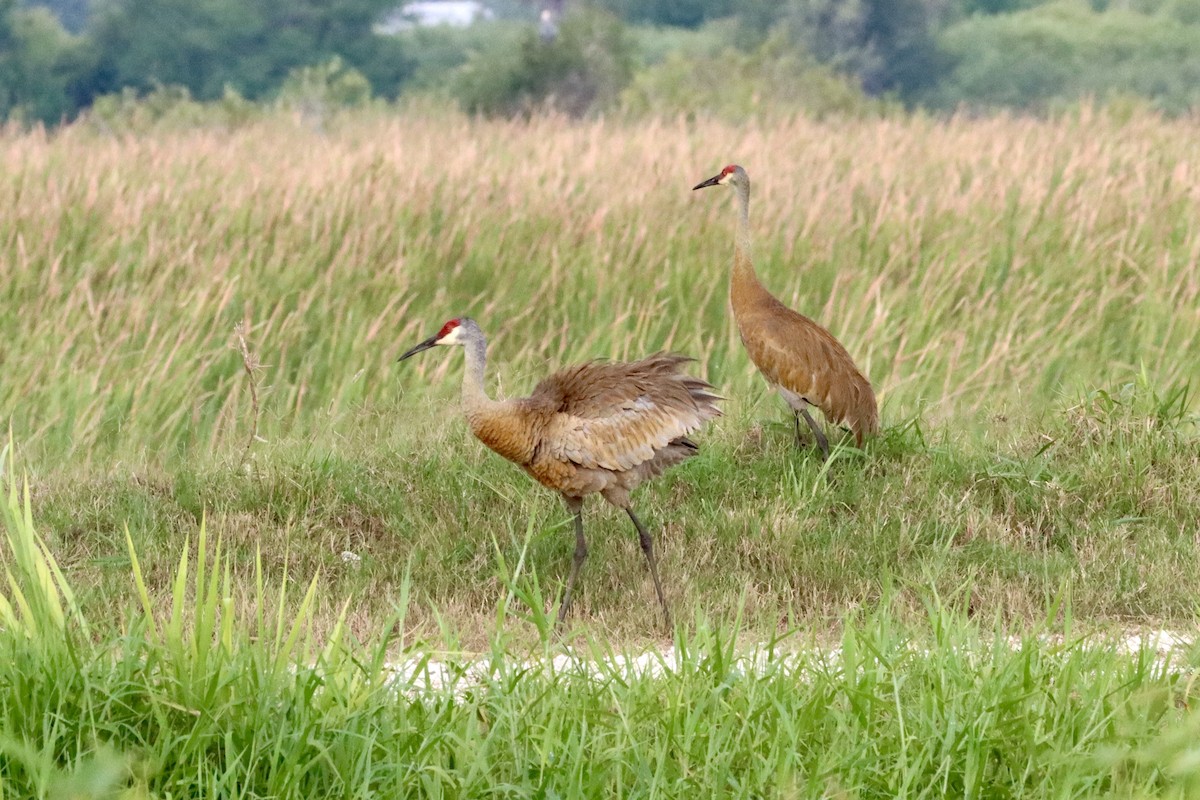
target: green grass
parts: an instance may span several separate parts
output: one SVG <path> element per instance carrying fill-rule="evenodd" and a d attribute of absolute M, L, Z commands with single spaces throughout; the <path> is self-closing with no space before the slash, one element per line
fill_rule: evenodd
<path fill-rule="evenodd" d="M 1049 599 L 1070 586 L 1078 614 L 1099 626 L 1191 625 L 1200 573 L 1194 536 L 1198 497 L 1196 436 L 1190 424 L 1162 411 L 1152 391 L 1135 383 L 1081 400 L 997 449 L 912 423 L 892 428 L 862 455 L 843 450 L 825 472 L 813 454 L 793 451 L 790 424 L 746 415 L 726 417 L 721 424 L 744 435 L 707 441 L 703 453 L 638 495 L 638 507 L 659 537 L 662 572 L 671 604 L 727 619 L 741 602 L 747 628 L 767 636 L 789 615 L 821 630 L 835 631 L 845 610 L 873 606 L 891 582 L 919 613 L 916 588 L 933 586 L 946 593 L 969 581 L 971 611 L 1000 612 L 1016 625 L 1036 619 Z M 329 625 L 342 598 L 351 598 L 350 625 L 366 636 L 390 607 L 405 569 L 412 571 L 415 627 L 432 637 L 441 617 L 450 617 L 467 645 L 485 646 L 502 586 L 497 575 L 497 553 L 513 562 L 524 546 L 528 563 L 548 583 L 564 578 L 571 555 L 569 520 L 559 501 L 472 440 L 457 416 L 421 402 L 407 415 L 421 430 L 328 450 L 287 443 L 256 444 L 255 457 L 244 469 L 231 462 L 72 478 L 47 476 L 34 499 L 61 561 L 86 596 L 117 605 L 128 592 L 125 528 L 144 555 L 149 584 L 164 595 L 179 544 L 204 516 L 234 556 L 234 579 L 247 586 L 257 550 L 271 575 L 287 566 L 304 581 L 321 572 L 318 616 Z M 629 521 L 597 501 L 586 508 L 592 551 L 578 593 L 577 617 L 626 642 L 660 638 L 652 587 Z M 346 550 L 362 561 L 344 563 Z"/>
<path fill-rule="evenodd" d="M 125 527 L 140 552 L 150 596 L 167 601 L 180 544 L 204 518 L 230 552 L 234 594 L 249 598 L 256 552 L 268 577 L 320 578 L 311 613 L 319 636 L 331 630 L 347 597 L 346 626 L 366 638 L 391 611 L 405 570 L 411 575 L 410 626 L 433 641 L 450 631 L 465 648 L 487 648 L 502 587 L 496 565 L 525 553 L 552 600 L 571 561 L 570 521 L 557 499 L 469 437 L 456 409 L 459 354 L 437 351 L 397 366 L 394 357 L 454 315 L 473 314 L 491 336 L 491 384 L 498 395 L 524 394 L 548 369 L 592 357 L 633 357 L 667 347 L 685 351 L 727 398 L 725 416 L 698 434 L 703 454 L 638 493 L 635 505 L 658 538 L 667 597 L 682 615 L 729 619 L 740 606 L 746 638 L 770 637 L 787 618 L 836 637 L 845 613 L 874 608 L 891 586 L 896 613 L 922 618 L 921 592 L 930 588 L 1018 628 L 1039 619 L 1049 599 L 1070 590 L 1078 618 L 1097 628 L 1194 625 L 1200 588 L 1200 458 L 1191 383 L 1200 371 L 1200 287 L 1196 262 L 1200 144 L 1187 124 L 1140 116 L 1123 122 L 1092 114 L 1049 121 L 986 119 L 787 122 L 736 128 L 713 122 L 487 122 L 425 108 L 402 115 L 331 119 L 324 135 L 279 116 L 233 130 L 164 131 L 112 137 L 80 124 L 52 134 L 6 131 L 0 139 L 0 258 L 3 344 L 0 408 L 11 428 L 45 537 L 84 602 L 121 621 L 130 603 Z M 726 305 L 733 198 L 688 189 L 734 158 L 752 174 L 756 262 L 768 287 L 839 335 L 879 391 L 886 431 L 861 454 L 844 448 L 828 468 L 791 446 L 790 420 L 743 354 Z M 660 640 L 649 579 L 627 519 L 596 501 L 585 510 L 592 555 L 580 581 L 576 621 L 630 646 Z M 237 325 L 244 325 L 252 376 L 238 347 Z"/>
<path fill-rule="evenodd" d="M 0 133 L 0 336 L 0 409 L 16 443 L 6 482 L 28 475 L 29 492 L 5 503 L 0 614 L 0 797 L 103 797 L 1191 797 L 1197 794 L 1196 648 L 1167 664 L 1092 634 L 1161 627 L 1195 630 L 1200 583 L 1200 437 L 1192 392 L 1200 367 L 1200 197 L 1195 190 L 1200 143 L 1189 122 L 1111 118 L 800 121 L 737 128 L 699 121 L 486 122 L 428 109 L 331 119 L 320 134 L 282 116 L 239 128 L 110 135 L 80 124 L 52 133 Z M 596 501 L 585 509 L 591 552 L 562 638 L 548 628 L 572 553 L 569 519 L 558 500 L 470 437 L 456 410 L 460 355 L 438 351 L 397 366 L 395 356 L 459 314 L 472 314 L 491 336 L 492 387 L 501 395 L 523 394 L 550 368 L 583 359 L 682 349 L 727 398 L 726 415 L 697 435 L 702 453 L 636 494 L 636 508 L 655 533 L 675 630 L 658 627 L 653 590 L 628 520 Z M 792 446 L 790 420 L 748 363 L 726 309 L 733 198 L 688 189 L 733 159 L 752 174 L 757 264 L 768 287 L 839 335 L 880 392 L 886 431 L 861 452 L 842 446 L 828 465 Z M 445 693 L 421 693 L 387 666 L 428 659 L 464 673 Z M 635 672 L 612 658 L 672 646 L 677 663 L 661 675 Z"/>
<path fill-rule="evenodd" d="M 285 612 L 289 580 L 272 581 L 258 566 L 250 603 L 237 595 L 229 555 L 201 524 L 194 558 L 186 543 L 172 577 L 170 602 L 158 607 L 147 592 L 132 541 L 128 574 L 141 606 L 117 632 L 74 601 L 14 485 L 4 510 L 8 580 L 0 613 L 0 790 L 3 797 L 556 797 L 784 796 L 789 797 L 1190 797 L 1198 790 L 1195 670 L 1200 652 L 1177 653 L 1172 660 L 1073 638 L 1071 605 L 1060 598 L 1043 611 L 1069 635 L 1062 645 L 1040 641 L 1035 630 L 1011 645 L 998 618 L 975 622 L 926 591 L 919 621 L 900 621 L 886 596 L 876 609 L 847 616 L 835 648 L 791 632 L 749 655 L 741 651 L 737 618 L 717 624 L 696 616 L 676 633 L 675 649 L 659 669 L 638 669 L 605 639 L 584 637 L 565 661 L 539 604 L 537 580 L 505 566 L 499 571 L 511 594 L 497 603 L 491 644 L 480 661 L 410 641 L 398 655 L 419 667 L 398 680 L 387 661 L 408 634 L 408 577 L 390 617 L 362 644 L 339 624 L 319 642 L 312 625 L 317 581 L 310 583 L 294 616 Z M 461 677 L 439 690 L 422 689 L 422 667 L 432 655 L 462 666 Z M 521 647 L 509 628 L 531 624 L 541 633 L 537 643 Z"/>

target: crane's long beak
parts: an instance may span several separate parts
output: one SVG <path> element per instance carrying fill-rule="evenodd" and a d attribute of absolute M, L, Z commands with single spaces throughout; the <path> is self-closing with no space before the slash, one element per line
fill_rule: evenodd
<path fill-rule="evenodd" d="M 439 338 L 438 335 L 434 335 L 411 348 L 397 359 L 398 363 L 416 354 L 432 348 L 436 345 Z"/>
<path fill-rule="evenodd" d="M 717 175 L 708 179 L 693 187 L 693 191 L 703 188 L 711 186 L 719 185 L 719 181 L 722 176 L 721 175 Z"/>

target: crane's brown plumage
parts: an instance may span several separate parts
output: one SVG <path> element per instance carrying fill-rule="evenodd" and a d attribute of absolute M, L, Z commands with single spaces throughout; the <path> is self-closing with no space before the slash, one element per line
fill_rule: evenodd
<path fill-rule="evenodd" d="M 463 386 L 463 409 L 473 434 L 489 448 L 518 465 L 545 486 L 559 492 L 574 515 L 577 539 L 575 557 L 558 616 L 564 617 L 579 570 L 587 553 L 581 517 L 582 498 L 597 492 L 610 503 L 626 511 L 637 528 L 665 618 L 670 616 L 656 569 L 652 540 L 631 508 L 629 494 L 640 484 L 696 453 L 697 446 L 685 437 L 720 414 L 709 383 L 680 371 L 691 359 L 680 355 L 659 353 L 635 362 L 589 362 L 560 370 L 540 382 L 529 397 L 498 401 L 488 398 L 484 390 L 486 340 L 474 321 L 464 318 L 450 321 L 439 332 L 402 355 L 401 360 L 436 345 L 464 345 L 467 362 Z"/>
<path fill-rule="evenodd" d="M 848 426 L 860 447 L 865 436 L 878 433 L 879 419 L 874 391 L 845 349 L 824 327 L 784 305 L 763 287 L 754 269 L 751 256 L 748 214 L 750 181 L 741 166 L 729 165 L 720 174 L 697 185 L 695 189 L 716 185 L 730 185 L 738 192 L 739 214 L 730 287 L 731 304 L 741 339 L 751 359 L 767 380 L 781 392 L 796 416 L 796 432 L 799 440 L 799 417 L 803 416 L 812 429 L 824 456 L 828 457 L 828 443 L 818 425 L 807 412 L 807 405 L 817 406 L 831 423 Z"/>

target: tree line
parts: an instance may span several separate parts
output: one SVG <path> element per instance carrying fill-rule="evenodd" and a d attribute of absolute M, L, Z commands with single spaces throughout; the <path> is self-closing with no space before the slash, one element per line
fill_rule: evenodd
<path fill-rule="evenodd" d="M 250 101 L 269 100 L 315 68 L 351 75 L 373 97 L 389 99 L 414 91 L 442 93 L 474 112 L 513 114 L 550 102 L 573 114 L 620 105 L 684 112 L 745 106 L 725 93 L 744 91 L 783 107 L 835 110 L 875 108 L 881 103 L 936 109 L 1008 107 L 1041 110 L 1089 99 L 1146 103 L 1169 113 L 1189 112 L 1200 96 L 1200 0 L 688 0 L 570 0 L 553 39 L 537 29 L 537 0 L 492 0 L 498 19 L 465 29 L 411 29 L 394 36 L 377 33 L 376 24 L 399 4 L 391 0 L 0 0 L 0 119 L 53 123 L 73 118 L 105 96 L 147 94 L 169 87 L 203 103 L 233 96 Z"/>

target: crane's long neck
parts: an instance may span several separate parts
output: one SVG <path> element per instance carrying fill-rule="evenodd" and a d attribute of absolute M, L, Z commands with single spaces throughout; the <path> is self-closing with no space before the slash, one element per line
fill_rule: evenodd
<path fill-rule="evenodd" d="M 463 377 L 462 394 L 463 409 L 469 420 L 488 410 L 497 404 L 486 394 L 485 383 L 486 359 L 486 340 L 481 334 L 471 337 L 464 345 L 466 364 Z"/>
<path fill-rule="evenodd" d="M 735 233 L 735 246 L 734 261 L 730 286 L 731 301 L 734 309 L 735 317 L 755 303 L 767 300 L 771 297 L 761 284 L 754 269 L 751 254 L 751 243 L 749 219 L 749 185 L 735 185 L 738 207 L 738 218 Z"/>
<path fill-rule="evenodd" d="M 487 396 L 484 386 L 486 359 L 486 343 L 481 332 L 465 342 L 466 367 L 464 373 L 462 397 L 463 411 L 472 432 L 482 443 L 502 456 L 521 465 L 528 464 L 533 455 L 536 444 L 533 434 L 519 412 L 520 401 L 496 401 Z"/>
<path fill-rule="evenodd" d="M 751 253 L 751 245 L 749 219 L 749 187 L 745 185 L 737 185 L 736 189 L 738 209 L 738 218 L 735 233 L 735 257 L 734 266 L 735 274 L 740 271 L 754 275 Z"/>

